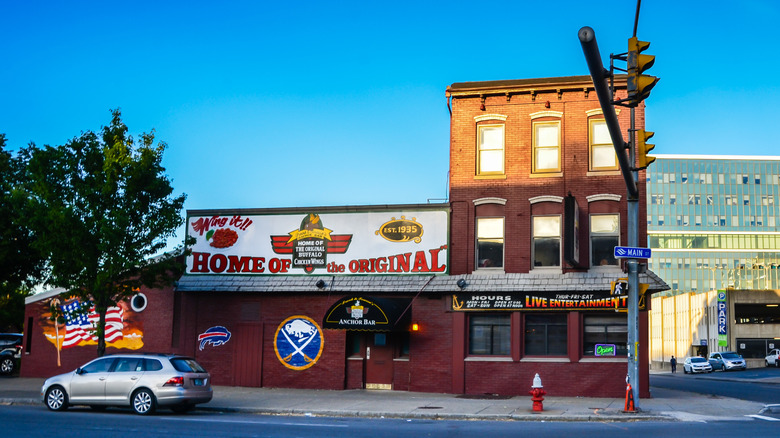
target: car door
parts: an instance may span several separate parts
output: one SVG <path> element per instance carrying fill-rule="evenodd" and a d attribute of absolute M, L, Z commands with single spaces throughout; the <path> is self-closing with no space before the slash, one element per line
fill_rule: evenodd
<path fill-rule="evenodd" d="M 720 353 L 713 353 L 710 357 L 709 361 L 713 368 L 714 369 L 720 369 L 722 365 L 722 359 Z"/>
<path fill-rule="evenodd" d="M 119 357 L 112 371 L 107 374 L 105 388 L 105 397 L 107 403 L 118 403 L 129 402 L 130 395 L 143 375 L 143 359 L 138 357 Z"/>
<path fill-rule="evenodd" d="M 105 401 L 105 384 L 110 370 L 116 358 L 112 357 L 108 358 L 100 358 L 89 363 L 75 372 L 71 380 L 69 397 L 71 402 L 75 404 L 82 403 L 101 403 Z"/>

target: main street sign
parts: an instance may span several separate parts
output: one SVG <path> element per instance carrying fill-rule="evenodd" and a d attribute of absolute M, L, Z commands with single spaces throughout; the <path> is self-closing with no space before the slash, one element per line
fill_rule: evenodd
<path fill-rule="evenodd" d="M 647 259 L 651 258 L 651 248 L 626 247 L 616 246 L 614 249 L 614 258 L 634 258 Z"/>

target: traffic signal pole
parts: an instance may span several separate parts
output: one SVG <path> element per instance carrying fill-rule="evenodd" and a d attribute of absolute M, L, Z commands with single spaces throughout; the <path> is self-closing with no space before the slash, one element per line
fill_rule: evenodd
<path fill-rule="evenodd" d="M 627 190 L 628 230 L 628 240 L 629 246 L 636 247 L 638 242 L 639 193 L 637 183 L 637 172 L 633 169 L 635 161 L 635 148 L 629 146 L 624 140 L 613 104 L 613 97 L 608 86 L 607 79 L 609 72 L 604 69 L 593 29 L 587 26 L 580 29 L 578 34 L 605 120 L 610 134 Z M 627 335 L 628 365 L 628 381 L 632 389 L 635 409 L 639 409 L 638 350 L 639 341 L 638 324 L 638 312 L 639 272 L 637 259 L 627 259 L 628 273 L 628 331 Z M 632 106 L 631 111 L 631 119 L 630 140 L 633 144 L 635 140 L 634 111 Z M 629 156 L 626 155 L 626 149 L 629 149 Z"/>

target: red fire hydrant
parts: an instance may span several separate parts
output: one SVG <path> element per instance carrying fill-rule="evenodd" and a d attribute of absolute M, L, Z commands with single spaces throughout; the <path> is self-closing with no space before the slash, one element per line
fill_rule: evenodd
<path fill-rule="evenodd" d="M 540 376 L 537 372 L 534 378 L 531 391 L 529 392 L 532 396 L 533 406 L 533 411 L 543 411 L 543 405 L 544 395 L 546 395 L 546 392 L 543 388 Z"/>

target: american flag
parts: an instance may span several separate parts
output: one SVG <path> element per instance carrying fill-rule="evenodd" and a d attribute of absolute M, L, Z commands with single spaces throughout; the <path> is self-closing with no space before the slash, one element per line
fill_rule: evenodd
<path fill-rule="evenodd" d="M 97 342 L 98 339 L 95 332 L 99 319 L 99 315 L 92 306 L 89 310 L 89 313 L 85 313 L 82 309 L 86 306 L 78 301 L 74 301 L 61 307 L 66 323 L 66 332 L 62 347 L 63 349 L 80 345 L 83 342 L 92 341 Z M 107 343 L 122 339 L 123 335 L 123 310 L 119 307 L 116 306 L 107 308 L 106 319 L 105 340 Z"/>

